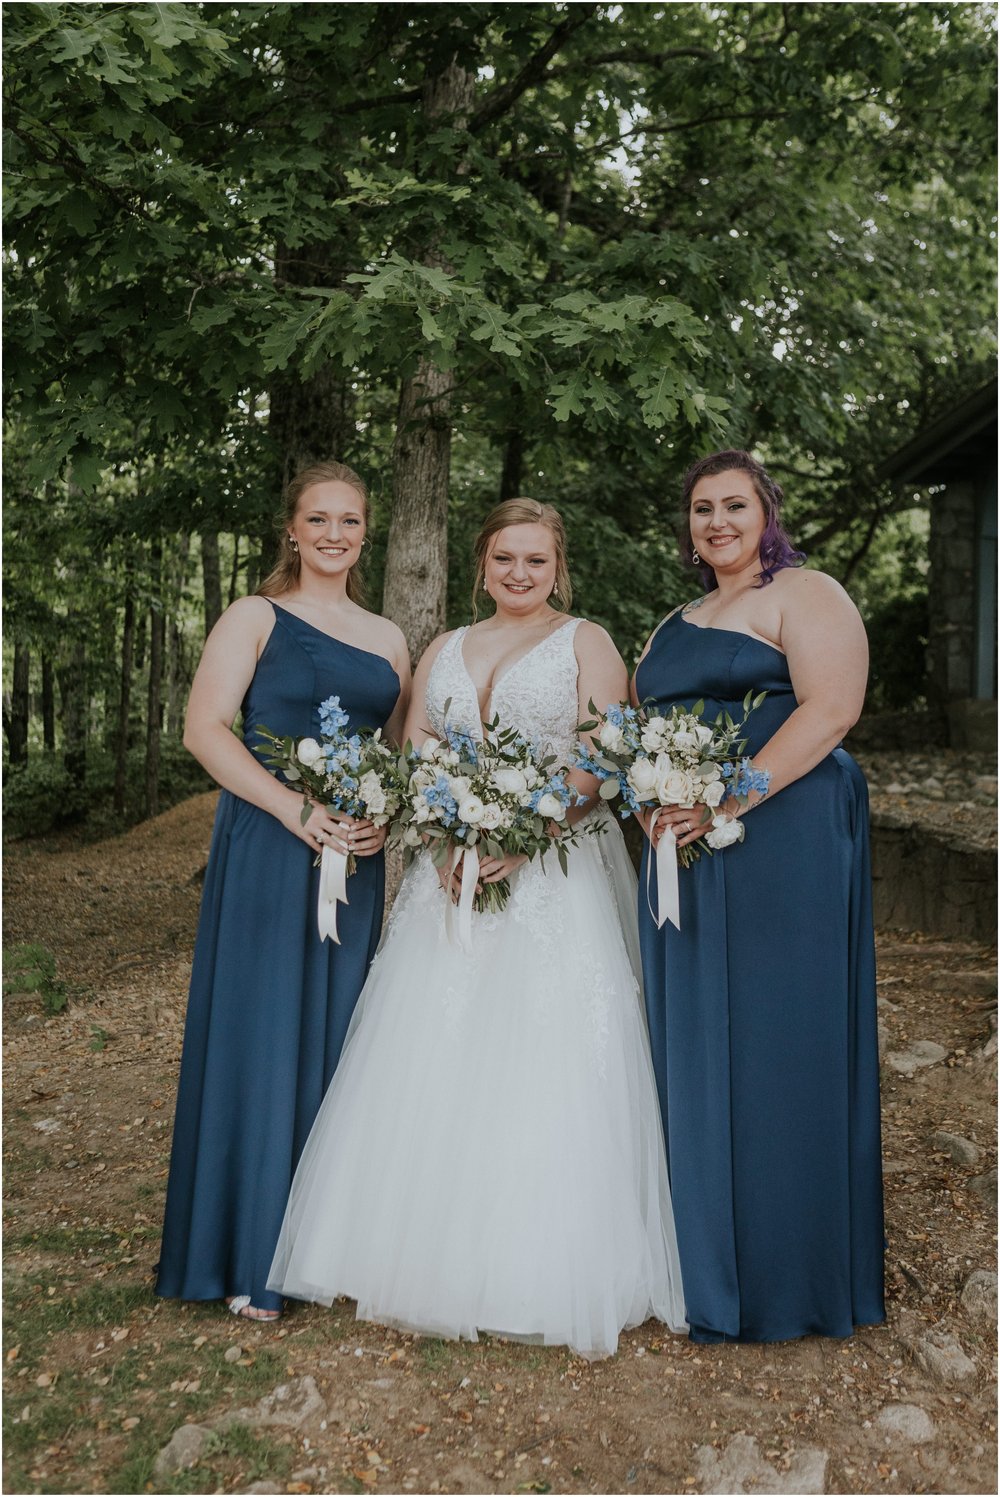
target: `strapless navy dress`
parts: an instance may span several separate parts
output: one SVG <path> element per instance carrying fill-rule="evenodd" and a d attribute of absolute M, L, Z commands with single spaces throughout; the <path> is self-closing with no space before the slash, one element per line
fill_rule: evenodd
<path fill-rule="evenodd" d="M 195 1301 L 247 1294 L 258 1308 L 279 1309 L 282 1301 L 265 1287 L 295 1167 L 340 1055 L 344 1037 L 380 936 L 384 886 L 384 855 L 360 858 L 337 917 L 341 944 L 319 941 L 316 924 L 317 876 L 311 849 L 267 813 L 223 789 L 216 815 L 194 955 L 156 1293 Z M 334 638 L 275 604 L 275 623 L 243 703 L 243 739 L 250 749 L 257 747 L 256 728 L 260 724 L 283 736 L 319 736 L 318 704 L 336 694 L 353 727 L 380 727 L 390 717 L 399 693 L 398 676 L 385 658 Z"/>
<path fill-rule="evenodd" d="M 747 813 L 745 840 L 680 871 L 680 930 L 656 927 L 647 906 L 645 865 L 640 878 L 639 918 L 649 1030 L 664 1128 L 688 1321 L 694 1341 L 777 1341 L 810 1334 L 848 1337 L 856 1325 L 883 1321 L 883 1227 L 875 976 L 868 838 L 868 796 L 863 774 L 849 754 L 838 748 L 807 774 Z M 636 674 L 638 700 L 651 699 L 662 709 L 703 699 L 708 722 L 723 708 L 739 720 L 746 691 L 769 693 L 749 722 L 748 754 L 756 754 L 797 707 L 784 654 L 747 634 L 695 625 L 677 613 L 662 624 Z"/>

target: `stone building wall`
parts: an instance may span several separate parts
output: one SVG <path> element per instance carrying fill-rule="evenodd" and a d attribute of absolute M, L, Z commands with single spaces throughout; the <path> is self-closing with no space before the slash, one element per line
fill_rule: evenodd
<path fill-rule="evenodd" d="M 970 481 L 955 481 L 931 498 L 929 546 L 929 604 L 928 687 L 934 709 L 944 715 L 950 703 L 974 695 L 974 677 L 976 614 L 976 553 L 977 511 L 975 485 Z"/>

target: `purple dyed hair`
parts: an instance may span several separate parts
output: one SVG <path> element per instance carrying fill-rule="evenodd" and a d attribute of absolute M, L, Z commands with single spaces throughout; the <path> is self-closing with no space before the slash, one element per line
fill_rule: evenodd
<path fill-rule="evenodd" d="M 712 453 L 693 464 L 685 475 L 682 494 L 684 506 L 684 514 L 680 536 L 680 551 L 682 559 L 687 565 L 694 567 L 693 555 L 694 549 L 690 534 L 689 515 L 692 492 L 701 479 L 729 471 L 738 471 L 748 474 L 764 510 L 765 522 L 759 549 L 761 568 L 756 586 L 763 587 L 771 582 L 775 573 L 787 567 L 801 565 L 805 559 L 805 553 L 795 548 L 780 522 L 780 511 L 784 498 L 782 489 L 751 454 L 743 450 L 733 449 Z M 718 586 L 713 568 L 703 561 L 697 568 L 705 590 L 710 592 Z"/>

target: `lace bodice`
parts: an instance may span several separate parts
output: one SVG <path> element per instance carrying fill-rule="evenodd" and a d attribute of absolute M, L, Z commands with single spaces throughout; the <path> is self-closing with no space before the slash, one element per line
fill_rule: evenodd
<path fill-rule="evenodd" d="M 515 726 L 541 753 L 554 755 L 561 764 L 569 762 L 577 741 L 578 705 L 578 669 L 573 640 L 580 620 L 571 619 L 543 639 L 506 669 L 495 683 L 489 712 L 499 717 L 501 724 Z M 462 649 L 468 626 L 456 630 L 435 659 L 429 677 L 425 703 L 429 724 L 436 737 L 444 737 L 445 704 L 449 702 L 448 723 L 477 738 L 481 737 L 481 723 L 477 691 L 466 667 Z"/>

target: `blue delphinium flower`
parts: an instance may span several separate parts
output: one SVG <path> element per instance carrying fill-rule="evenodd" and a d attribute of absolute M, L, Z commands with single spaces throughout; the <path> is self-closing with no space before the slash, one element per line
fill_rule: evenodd
<path fill-rule="evenodd" d="M 457 817 L 457 804 L 450 790 L 448 778 L 442 774 L 438 778 L 434 785 L 427 788 L 423 793 L 428 806 L 439 806 L 444 810 L 447 820 L 452 821 Z"/>
<path fill-rule="evenodd" d="M 349 723 L 349 714 L 340 705 L 339 696 L 335 695 L 321 703 L 318 710 L 320 720 L 321 730 L 324 736 L 333 738 L 337 735 L 338 731 Z"/>

